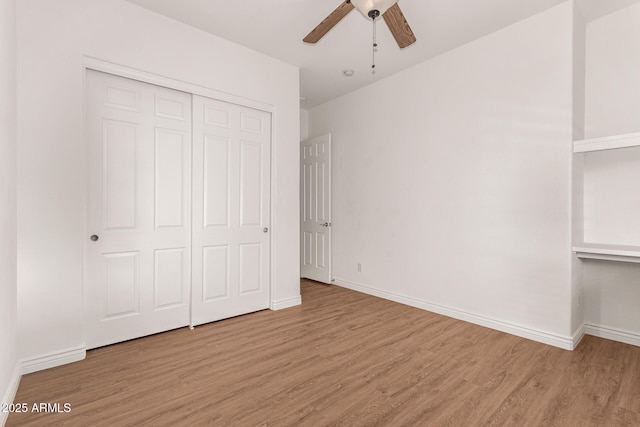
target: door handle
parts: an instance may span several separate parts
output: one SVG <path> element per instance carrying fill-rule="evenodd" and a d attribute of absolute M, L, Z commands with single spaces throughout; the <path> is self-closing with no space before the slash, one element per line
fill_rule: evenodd
<path fill-rule="evenodd" d="M 94 241 L 94 242 L 99 240 L 99 236 L 97 235 L 92 235 L 91 237 L 90 235 L 90 240 Z"/>
<path fill-rule="evenodd" d="M 331 225 L 332 224 L 328 222 L 324 222 L 326 223 L 320 224 L 320 226 L 325 227 L 330 227 Z"/>

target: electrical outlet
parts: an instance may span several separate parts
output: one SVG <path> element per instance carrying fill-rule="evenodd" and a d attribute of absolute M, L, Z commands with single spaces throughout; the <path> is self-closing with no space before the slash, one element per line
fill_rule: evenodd
<path fill-rule="evenodd" d="M 360 272 L 362 271 L 362 268 L 361 263 L 357 263 L 357 271 Z"/>

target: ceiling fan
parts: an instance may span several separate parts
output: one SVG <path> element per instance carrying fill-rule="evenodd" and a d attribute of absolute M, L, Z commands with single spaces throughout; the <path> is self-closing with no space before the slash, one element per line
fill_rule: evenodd
<path fill-rule="evenodd" d="M 364 16 L 373 20 L 381 16 L 384 20 L 400 48 L 404 48 L 413 44 L 417 40 L 398 4 L 398 0 L 345 0 L 326 18 L 302 40 L 306 43 L 315 44 L 330 30 L 356 7 Z"/>

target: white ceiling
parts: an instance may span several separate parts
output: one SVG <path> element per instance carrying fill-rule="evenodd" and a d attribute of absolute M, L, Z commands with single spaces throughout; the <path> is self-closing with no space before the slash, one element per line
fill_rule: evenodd
<path fill-rule="evenodd" d="M 378 50 L 376 54 L 376 74 L 371 73 L 372 39 L 372 23 L 355 10 L 339 23 L 316 45 L 308 45 L 302 42 L 303 37 L 340 4 L 342 0 L 127 0 L 133 3 L 296 66 L 300 67 L 300 94 L 307 99 L 300 106 L 308 109 L 488 34 L 561 3 L 566 0 L 400 0 L 399 4 L 417 38 L 417 43 L 401 51 L 382 20 L 378 24 Z M 640 0 L 578 0 L 584 4 L 585 15 L 589 20 Z M 356 71 L 353 77 L 347 78 L 341 73 L 345 68 Z"/>

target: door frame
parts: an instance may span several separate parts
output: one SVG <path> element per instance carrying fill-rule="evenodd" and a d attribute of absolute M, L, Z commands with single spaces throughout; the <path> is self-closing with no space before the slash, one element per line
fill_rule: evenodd
<path fill-rule="evenodd" d="M 276 143 L 275 132 L 276 108 L 272 105 L 263 102 L 227 93 L 195 84 L 174 79 L 164 76 L 113 63 L 89 56 L 83 56 L 82 73 L 83 94 L 86 94 L 86 80 L 87 70 L 93 70 L 176 90 L 194 95 L 198 95 L 270 113 L 271 117 L 271 174 L 270 179 L 271 189 L 269 197 L 271 206 L 269 227 L 270 231 L 269 288 L 269 307 L 272 311 L 277 309 L 274 299 L 275 291 L 275 250 L 278 231 L 272 226 L 275 222 L 277 202 L 274 196 L 277 192 L 277 187 L 275 179 L 276 163 Z M 88 200 L 87 159 L 88 151 L 86 142 L 88 137 L 86 114 L 86 95 L 83 99 L 82 124 L 82 137 L 84 142 L 81 147 L 82 169 L 81 181 L 83 190 L 81 195 L 83 224 L 82 247 L 82 290 L 83 294 L 82 321 L 82 331 L 85 344 L 87 335 L 86 316 L 88 288 L 88 248 L 89 242 L 88 211 L 87 206 Z M 191 285 L 190 283 L 189 300 L 191 302 Z"/>

